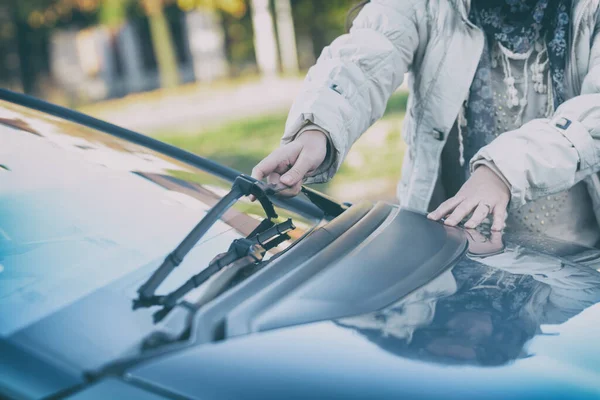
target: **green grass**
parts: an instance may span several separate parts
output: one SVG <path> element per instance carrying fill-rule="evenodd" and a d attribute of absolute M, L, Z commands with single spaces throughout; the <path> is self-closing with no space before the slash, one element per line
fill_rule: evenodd
<path fill-rule="evenodd" d="M 215 128 L 198 131 L 196 135 L 188 132 L 156 132 L 153 136 L 166 142 L 211 159 L 246 173 L 250 172 L 255 165 L 273 149 L 279 145 L 286 119 L 286 114 L 276 114 L 256 117 L 252 119 L 233 121 Z M 390 100 L 385 114 L 381 121 L 359 139 L 353 148 L 346 162 L 331 183 L 323 185 L 316 185 L 317 189 L 336 194 L 336 186 L 347 186 L 352 183 L 377 182 L 387 181 L 392 188 L 399 177 L 404 147 L 400 135 L 400 128 L 406 105 L 407 93 L 396 93 Z M 345 197 L 352 197 L 353 193 L 341 194 Z"/>
<path fill-rule="evenodd" d="M 285 115 L 261 116 L 250 120 L 236 121 L 205 131 L 200 131 L 196 134 L 182 133 L 168 133 L 160 132 L 154 135 L 158 139 L 211 159 L 246 173 L 250 172 L 254 165 L 272 149 L 278 145 L 282 134 L 286 119 Z"/>

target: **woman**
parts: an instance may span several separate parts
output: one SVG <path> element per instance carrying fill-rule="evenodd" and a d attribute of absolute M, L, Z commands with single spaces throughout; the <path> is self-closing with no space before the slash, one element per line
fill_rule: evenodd
<path fill-rule="evenodd" d="M 324 182 L 334 175 L 352 145 L 367 128 L 383 115 L 388 98 L 401 84 L 405 73 L 409 72 L 410 100 L 402 134 L 410 149 L 406 152 L 398 194 L 401 205 L 424 212 L 431 211 L 429 217 L 453 226 L 468 218 L 465 227 L 475 228 L 490 216 L 493 230 L 503 230 L 506 224 L 513 229 L 538 232 L 591 245 L 597 244 L 600 237 L 595 211 L 600 211 L 600 181 L 596 175 L 600 166 L 600 32 L 599 0 L 373 0 L 364 4 L 349 33 L 338 38 L 324 50 L 317 63 L 309 72 L 302 91 L 291 109 L 281 146 L 254 167 L 253 176 L 285 188 L 281 194 L 296 195 L 302 183 Z"/>

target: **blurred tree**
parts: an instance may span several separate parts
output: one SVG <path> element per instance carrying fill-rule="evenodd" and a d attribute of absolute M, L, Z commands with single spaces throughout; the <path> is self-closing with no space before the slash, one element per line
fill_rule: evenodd
<path fill-rule="evenodd" d="M 165 14 L 165 7 L 177 6 L 184 11 L 189 11 L 195 8 L 207 8 L 225 13 L 236 18 L 242 18 L 246 13 L 248 8 L 246 0 L 26 0 L 3 0 L 11 3 L 10 7 L 14 13 L 20 40 L 21 58 L 27 60 L 22 66 L 24 87 L 26 92 L 33 92 L 38 71 L 48 71 L 48 60 L 42 61 L 37 59 L 47 55 L 48 40 L 52 30 L 57 27 L 65 28 L 74 26 L 80 28 L 101 24 L 108 26 L 113 32 L 129 18 L 135 9 L 142 9 L 149 22 L 151 40 L 163 88 L 177 85 L 180 81 L 176 53 L 171 30 Z"/>
<path fill-rule="evenodd" d="M 251 15 L 248 11 L 250 7 L 250 0 L 177 0 L 177 4 L 181 10 L 188 12 L 196 9 L 203 14 L 211 14 L 215 21 L 219 21 L 222 26 L 224 35 L 224 42 L 226 57 L 230 64 L 228 68 L 228 73 L 235 76 L 247 73 L 256 73 L 256 60 L 254 52 L 252 21 Z"/>
<path fill-rule="evenodd" d="M 8 4 L 4 4 L 0 1 L 0 54 L 2 54 L 2 58 L 0 58 L 0 85 L 10 88 L 17 89 L 22 88 L 20 76 L 20 60 L 17 43 L 17 30 L 11 10 Z"/>
<path fill-rule="evenodd" d="M 254 50 L 253 31 L 252 18 L 251 13 L 246 13 L 241 17 L 236 17 L 222 11 L 221 15 L 225 32 L 225 44 L 227 56 L 230 64 L 230 71 L 234 77 L 248 73 L 253 74 L 257 73 L 257 68 L 256 55 Z"/>
<path fill-rule="evenodd" d="M 150 30 L 154 49 L 159 69 L 162 87 L 175 87 L 179 82 L 178 67 L 171 32 L 168 27 L 163 8 L 164 4 L 163 0 L 141 0 L 150 22 Z"/>
<path fill-rule="evenodd" d="M 237 18 L 243 17 L 247 11 L 247 5 L 245 0 L 178 0 L 178 4 L 186 4 L 188 11 L 194 8 L 205 8 L 215 10 L 220 10 L 233 16 Z"/>
<path fill-rule="evenodd" d="M 135 24 L 137 31 L 148 32 L 142 41 L 144 65 L 158 68 L 163 86 L 173 86 L 183 79 L 179 74 L 179 65 L 185 52 L 185 35 L 181 15 L 172 11 L 188 12 L 198 8 L 209 9 L 219 13 L 225 29 L 227 55 L 232 65 L 231 71 L 236 75 L 255 70 L 260 51 L 254 43 L 257 35 L 263 37 L 262 43 L 270 43 L 268 47 L 271 61 L 280 57 L 283 70 L 294 71 L 299 54 L 302 68 L 309 67 L 325 46 L 343 32 L 347 13 L 356 0 L 130 0 L 0 0 L 10 5 L 9 10 L 14 16 L 16 32 L 12 40 L 18 44 L 21 75 L 25 91 L 35 94 L 36 84 L 35 80 L 49 74 L 49 40 L 54 28 L 79 29 L 101 24 L 116 30 L 127 20 Z M 248 12 L 253 1 L 258 1 L 265 23 L 253 18 L 253 13 Z M 270 61 L 269 72 L 275 69 Z M 273 10 L 276 17 L 273 30 Z M 0 58 L 5 58 L 6 54 L 0 54 Z M 269 22 L 265 18 L 268 14 Z"/>
<path fill-rule="evenodd" d="M 154 50 L 160 72 L 162 87 L 171 87 L 175 86 L 179 83 L 178 66 L 175 48 L 173 42 L 172 34 L 168 26 L 163 9 L 170 4 L 175 3 L 184 11 L 190 11 L 195 8 L 205 8 L 213 10 L 219 10 L 237 17 L 243 16 L 246 12 L 247 8 L 244 0 L 136 0 L 141 2 L 150 20 L 150 28 Z M 102 0 L 106 2 L 111 1 L 120 2 L 118 0 Z"/>
<path fill-rule="evenodd" d="M 295 31 L 292 14 L 292 10 L 290 0 L 275 0 L 275 11 L 277 26 L 277 31 L 279 42 L 279 49 L 283 71 L 287 73 L 298 73 L 298 58 Z"/>
<path fill-rule="evenodd" d="M 99 12 L 98 19 L 100 23 L 110 27 L 117 27 L 125 22 L 128 16 L 128 10 L 131 6 L 134 0 L 103 0 L 99 5 Z"/>
<path fill-rule="evenodd" d="M 329 0 L 325 1 L 305 0 L 291 0 L 293 13 L 294 24 L 296 28 L 297 37 L 310 38 L 312 45 L 315 58 L 319 56 L 323 48 L 338 36 L 344 33 L 346 19 L 348 12 L 358 1 L 356 0 Z M 308 67 L 308 65 L 302 65 L 302 67 Z"/>
<path fill-rule="evenodd" d="M 273 17 L 271 12 L 269 0 L 251 0 L 256 57 L 261 73 L 268 77 L 272 77 L 277 73 L 278 63 L 277 40 L 275 34 Z"/>

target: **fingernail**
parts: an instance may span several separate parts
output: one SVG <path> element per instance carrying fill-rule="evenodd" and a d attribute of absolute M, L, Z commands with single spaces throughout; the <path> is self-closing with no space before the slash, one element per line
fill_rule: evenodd
<path fill-rule="evenodd" d="M 475 226 L 473 223 L 468 223 L 463 226 L 468 229 L 472 229 L 476 227 Z"/>
<path fill-rule="evenodd" d="M 444 222 L 446 224 L 444 225 L 451 226 L 455 226 L 456 224 L 455 220 L 449 219 Z"/>
<path fill-rule="evenodd" d="M 434 220 L 436 220 L 436 214 L 432 212 L 431 214 L 430 212 L 427 216 L 427 218 Z"/>

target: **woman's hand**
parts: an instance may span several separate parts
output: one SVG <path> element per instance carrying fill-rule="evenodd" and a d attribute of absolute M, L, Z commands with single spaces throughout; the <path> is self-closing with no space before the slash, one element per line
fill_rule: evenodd
<path fill-rule="evenodd" d="M 295 140 L 275 150 L 258 164 L 252 171 L 252 177 L 259 180 L 266 178 L 268 183 L 283 188 L 279 193 L 279 195 L 291 197 L 296 195 L 300 192 L 303 178 L 309 175 L 313 172 L 324 162 L 327 152 L 327 137 L 323 132 L 315 130 L 309 130 L 304 132 Z"/>
<path fill-rule="evenodd" d="M 500 177 L 489 168 L 485 166 L 480 166 L 475 170 L 471 176 L 455 196 L 442 203 L 437 209 L 428 215 L 428 219 L 439 220 L 446 216 L 445 224 L 451 226 L 455 226 L 459 223 L 472 212 L 472 216 L 463 226 L 470 229 L 475 228 L 481 224 L 489 214 L 493 214 L 493 221 L 492 230 L 497 231 L 501 231 L 504 227 L 507 214 L 507 208 L 510 197 L 510 190 Z"/>

